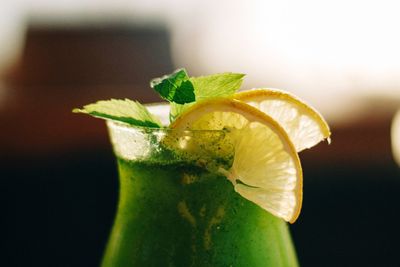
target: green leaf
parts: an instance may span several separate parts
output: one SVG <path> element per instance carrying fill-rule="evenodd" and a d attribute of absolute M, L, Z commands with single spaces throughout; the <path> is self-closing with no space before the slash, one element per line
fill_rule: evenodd
<path fill-rule="evenodd" d="M 150 82 L 150 86 L 154 89 L 159 93 L 161 97 L 171 102 L 182 104 L 193 102 L 196 100 L 193 85 L 184 69 L 177 69 L 174 73 L 158 78 L 154 79 Z"/>
<path fill-rule="evenodd" d="M 205 99 L 217 97 L 225 97 L 233 95 L 240 87 L 243 81 L 245 74 L 233 73 L 221 73 L 207 76 L 193 77 L 189 79 L 193 85 L 196 101 L 200 101 Z M 173 103 L 171 103 L 170 120 L 172 121 L 194 103 L 188 103 L 184 105 Z"/>
<path fill-rule="evenodd" d="M 76 113 L 83 113 L 91 115 L 98 118 L 109 119 L 126 123 L 137 126 L 152 127 L 161 128 L 161 123 L 158 118 L 153 115 L 142 105 L 138 102 L 127 99 L 123 100 L 112 99 L 110 100 L 105 100 L 99 101 L 93 104 L 86 105 L 81 109 L 74 109 L 73 112 Z"/>
<path fill-rule="evenodd" d="M 220 73 L 222 74 L 217 74 L 206 76 L 195 77 L 191 77 L 190 80 L 193 84 L 195 91 L 196 99 L 199 100 L 212 97 L 220 97 L 233 95 L 240 87 L 243 81 L 245 74 L 231 73 Z"/>

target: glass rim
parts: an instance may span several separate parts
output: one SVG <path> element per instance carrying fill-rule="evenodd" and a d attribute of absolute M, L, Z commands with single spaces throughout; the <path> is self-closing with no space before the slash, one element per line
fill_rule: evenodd
<path fill-rule="evenodd" d="M 149 111 L 152 115 L 160 119 L 163 125 L 160 128 L 156 127 L 133 125 L 120 121 L 113 120 L 109 119 L 105 119 L 108 128 L 113 127 L 117 127 L 128 130 L 141 130 L 149 133 L 151 132 L 178 133 L 182 134 L 197 133 L 222 133 L 226 134 L 230 130 L 226 129 L 215 130 L 211 129 L 173 129 L 168 127 L 169 123 L 169 116 L 170 104 L 167 102 L 155 102 L 151 103 L 147 103 L 143 104 Z"/>
<path fill-rule="evenodd" d="M 229 130 L 227 129 L 214 130 L 212 129 L 176 129 L 165 127 L 159 128 L 155 127 L 141 126 L 133 125 L 123 122 L 113 120 L 109 119 L 106 119 L 106 124 L 108 128 L 117 128 L 115 127 L 129 131 L 133 131 L 137 130 L 149 133 L 163 132 L 166 133 L 178 133 L 182 134 L 199 133 L 221 133 L 225 134 L 229 132 Z"/>

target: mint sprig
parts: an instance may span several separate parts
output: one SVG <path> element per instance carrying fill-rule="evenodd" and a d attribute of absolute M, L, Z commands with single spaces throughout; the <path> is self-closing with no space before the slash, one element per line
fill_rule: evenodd
<path fill-rule="evenodd" d="M 91 115 L 98 118 L 109 119 L 122 122 L 127 123 L 131 125 L 147 127 L 152 127 L 161 128 L 161 121 L 153 115 L 142 105 L 138 102 L 127 99 L 123 100 L 112 99 L 110 100 L 103 100 L 92 104 L 86 105 L 81 109 L 74 109 L 73 112 L 76 113 L 83 113 Z"/>
<path fill-rule="evenodd" d="M 223 73 L 206 76 L 194 77 L 189 77 L 185 69 L 179 69 L 171 74 L 158 78 L 154 79 L 150 82 L 150 86 L 156 90 L 162 98 L 170 102 L 170 120 L 172 121 L 188 108 L 197 102 L 210 98 L 219 97 L 228 97 L 234 94 L 240 87 L 243 81 L 244 74 L 234 73 Z M 85 106 L 81 109 L 74 109 L 73 112 L 88 114 L 98 118 L 109 119 L 126 123 L 136 126 L 153 127 L 161 128 L 162 125 L 158 118 L 153 115 L 142 105 L 138 102 L 127 99 L 123 100 L 111 99 L 96 102 Z"/>
<path fill-rule="evenodd" d="M 194 89 L 193 85 L 184 69 L 177 69 L 174 73 L 158 78 L 153 79 L 150 83 L 150 86 L 158 92 L 163 99 L 167 100 L 172 103 L 183 104 L 193 102 L 196 100 Z"/>

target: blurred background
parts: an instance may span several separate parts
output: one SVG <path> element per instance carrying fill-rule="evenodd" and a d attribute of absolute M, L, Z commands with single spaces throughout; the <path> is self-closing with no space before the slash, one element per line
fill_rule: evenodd
<path fill-rule="evenodd" d="M 400 115 L 394 116 L 400 105 L 400 64 L 399 5 L 397 1 L 341 0 L 331 2 L 312 0 L 283 0 L 221 1 L 201 0 L 94 1 L 90 0 L 17 0 L 1 2 L 0 7 L 0 176 L 2 266 L 98 266 L 114 216 L 118 190 L 117 172 L 103 121 L 71 113 L 71 109 L 100 99 L 131 98 L 146 103 L 160 100 L 149 86 L 149 80 L 184 66 L 192 76 L 231 71 L 247 74 L 243 88 L 270 87 L 285 89 L 306 100 L 324 114 L 332 129 L 332 145 L 321 144 L 314 149 L 300 153 L 304 170 L 304 202 L 301 217 L 291 228 L 301 266 L 397 266 L 400 238 L 398 197 L 400 193 Z"/>

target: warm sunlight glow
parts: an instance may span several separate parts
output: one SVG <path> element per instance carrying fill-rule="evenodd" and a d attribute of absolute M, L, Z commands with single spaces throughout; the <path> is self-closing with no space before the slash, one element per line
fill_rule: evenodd
<path fill-rule="evenodd" d="M 331 118 L 342 115 L 350 111 L 355 112 L 359 108 L 354 103 L 359 103 L 360 96 L 381 95 L 389 97 L 400 97 L 400 36 L 397 32 L 400 18 L 397 14 L 400 6 L 399 2 L 386 0 L 380 1 L 342 0 L 327 2 L 314 0 L 296 1 L 291 0 L 275 1 L 246 1 L 240 2 L 224 0 L 211 2 L 207 0 L 207 8 L 213 9 L 205 19 L 195 25 L 195 29 L 177 23 L 174 28 L 175 33 L 175 55 L 179 65 L 188 65 L 198 73 L 209 73 L 227 70 L 240 71 L 249 74 L 246 86 L 250 87 L 262 85 L 287 89 L 307 99 L 312 103 L 319 103 L 318 109 Z M 227 13 L 226 5 L 230 7 Z"/>

